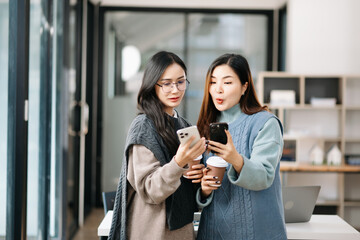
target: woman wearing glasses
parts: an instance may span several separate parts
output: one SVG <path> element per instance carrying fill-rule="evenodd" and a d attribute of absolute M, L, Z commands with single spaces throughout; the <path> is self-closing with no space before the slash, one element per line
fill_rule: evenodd
<path fill-rule="evenodd" d="M 188 179 L 181 177 L 187 169 L 187 164 L 205 151 L 205 139 L 203 138 L 190 149 L 191 138 L 184 144 L 180 144 L 176 134 L 177 130 L 191 125 L 174 110 L 180 103 L 184 96 L 188 82 L 186 78 L 186 67 L 182 60 L 173 53 L 162 51 L 154 55 L 146 66 L 141 87 L 138 94 L 138 108 L 140 113 L 133 121 L 129 130 L 126 143 L 125 152 L 119 184 L 117 191 L 112 222 L 109 239 L 193 239 L 193 214 L 196 209 L 195 195 L 197 186 L 192 183 L 200 183 L 202 175 L 202 165 L 193 166 L 194 171 L 190 172 Z"/>

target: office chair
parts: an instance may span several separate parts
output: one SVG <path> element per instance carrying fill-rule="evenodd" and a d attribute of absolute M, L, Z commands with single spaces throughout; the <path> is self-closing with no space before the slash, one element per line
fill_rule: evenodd
<path fill-rule="evenodd" d="M 102 192 L 102 195 L 104 208 L 105 216 L 107 212 L 107 211 L 112 210 L 113 210 L 114 204 L 116 193 L 116 191 L 113 191 L 109 192 Z"/>

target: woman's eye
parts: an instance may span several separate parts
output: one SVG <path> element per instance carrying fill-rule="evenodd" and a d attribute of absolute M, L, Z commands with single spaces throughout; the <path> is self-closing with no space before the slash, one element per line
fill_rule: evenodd
<path fill-rule="evenodd" d="M 172 84 L 168 82 L 165 82 L 164 84 L 163 82 L 163 86 L 170 86 Z"/>
<path fill-rule="evenodd" d="M 216 84 L 216 82 L 214 81 L 210 81 L 210 84 Z"/>
<path fill-rule="evenodd" d="M 232 84 L 232 82 L 224 82 L 224 84 Z"/>
<path fill-rule="evenodd" d="M 184 80 L 180 80 L 176 82 L 179 84 L 182 84 L 186 81 Z"/>

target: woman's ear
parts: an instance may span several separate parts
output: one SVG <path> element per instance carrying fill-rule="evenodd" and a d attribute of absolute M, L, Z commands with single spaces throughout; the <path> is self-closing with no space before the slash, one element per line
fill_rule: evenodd
<path fill-rule="evenodd" d="M 248 82 L 246 82 L 246 83 L 242 85 L 242 94 L 243 96 L 246 91 L 248 86 Z"/>

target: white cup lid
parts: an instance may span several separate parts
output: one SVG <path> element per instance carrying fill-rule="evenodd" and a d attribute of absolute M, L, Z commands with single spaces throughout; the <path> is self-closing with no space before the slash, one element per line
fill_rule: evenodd
<path fill-rule="evenodd" d="M 228 164 L 225 160 L 220 157 L 216 156 L 211 156 L 213 157 L 208 158 L 206 162 L 206 164 L 216 167 L 227 167 L 228 165 Z"/>

